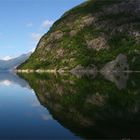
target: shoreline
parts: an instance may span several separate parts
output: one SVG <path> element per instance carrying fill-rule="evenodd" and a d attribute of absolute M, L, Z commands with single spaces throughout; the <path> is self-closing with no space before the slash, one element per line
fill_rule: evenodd
<path fill-rule="evenodd" d="M 33 70 L 29 69 L 19 70 L 18 71 L 17 69 L 13 71 L 20 73 L 57 73 L 57 70 L 52 70 L 54 69 L 50 70 L 51 69 L 45 70 Z"/>
<path fill-rule="evenodd" d="M 18 69 L 14 70 L 15 72 L 20 73 L 72 73 L 71 70 L 63 70 L 49 69 L 40 69 L 36 70 L 30 69 L 26 69 L 20 70 L 22 69 Z M 140 73 L 140 71 L 136 70 L 137 71 L 132 70 L 128 70 L 126 71 L 105 71 L 103 72 L 112 73 Z M 104 71 L 98 70 L 100 71 L 96 70 L 98 71 L 90 70 L 90 71 L 85 69 L 86 70 L 79 70 L 75 71 L 77 72 L 81 73 L 79 72 L 84 73 L 82 72 L 90 73 L 91 71 L 97 73 L 100 73 Z"/>

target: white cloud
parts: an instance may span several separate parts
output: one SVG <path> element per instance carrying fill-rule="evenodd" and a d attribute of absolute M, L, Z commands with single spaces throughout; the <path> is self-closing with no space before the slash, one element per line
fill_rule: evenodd
<path fill-rule="evenodd" d="M 40 103 L 36 100 L 33 100 L 33 103 L 30 105 L 33 107 L 40 107 Z M 33 93 L 34 95 L 34 90 Z"/>
<path fill-rule="evenodd" d="M 47 114 L 42 114 L 41 116 L 43 120 L 47 121 L 52 119 L 51 115 Z"/>
<path fill-rule="evenodd" d="M 36 48 L 32 48 L 29 52 L 33 52 L 32 53 L 34 52 Z"/>
<path fill-rule="evenodd" d="M 40 39 L 42 35 L 39 33 L 32 33 L 31 36 L 32 40 L 36 42 L 38 42 Z"/>
<path fill-rule="evenodd" d="M 0 81 L 0 84 L 7 86 L 9 86 L 13 83 L 11 81 L 7 80 L 2 80 L 4 81 Z"/>
<path fill-rule="evenodd" d="M 54 22 L 55 21 L 50 20 L 46 20 L 42 22 L 41 27 L 42 28 L 47 28 L 51 26 Z"/>
<path fill-rule="evenodd" d="M 33 23 L 31 22 L 26 25 L 28 27 L 32 27 L 33 25 Z"/>
<path fill-rule="evenodd" d="M 14 58 L 10 56 L 6 56 L 0 59 L 2 60 L 6 60 L 6 61 L 11 59 Z"/>
<path fill-rule="evenodd" d="M 43 35 L 44 34 L 46 33 L 46 28 L 48 30 L 54 22 L 55 21 L 50 20 L 46 20 L 44 21 L 38 26 L 37 31 L 38 32 L 34 32 L 30 34 L 30 38 L 33 39 L 31 41 L 33 50 L 32 48 L 31 52 L 35 52 L 34 51 L 36 47 L 36 43 L 38 43 L 38 42 Z M 26 25 L 29 27 L 33 26 L 32 22 L 31 22 Z"/>

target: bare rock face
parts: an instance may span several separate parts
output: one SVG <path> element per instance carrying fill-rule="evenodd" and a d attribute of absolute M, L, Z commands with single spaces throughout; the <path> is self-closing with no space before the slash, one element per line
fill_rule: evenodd
<path fill-rule="evenodd" d="M 106 40 L 102 37 L 99 37 L 92 40 L 88 41 L 87 40 L 87 45 L 89 49 L 96 49 L 94 50 L 99 51 L 103 49 L 107 49 L 108 48 Z"/>
<path fill-rule="evenodd" d="M 129 70 L 129 66 L 127 62 L 127 56 L 123 55 L 124 54 L 119 54 L 116 59 L 106 64 L 101 71 L 101 72 L 105 73 L 112 72 L 116 71 L 114 72 L 119 72 L 128 71 Z"/>
<path fill-rule="evenodd" d="M 112 5 L 111 7 L 109 6 L 110 7 L 105 7 L 103 10 L 103 11 L 106 15 L 111 14 L 116 14 L 124 12 L 126 13 L 130 13 L 134 15 L 138 14 L 136 15 L 138 15 L 140 11 L 140 1 L 138 0 L 128 0 L 126 1 L 122 1 L 121 3 Z"/>
<path fill-rule="evenodd" d="M 88 15 L 82 18 L 81 21 L 81 25 L 84 27 L 89 26 L 94 22 L 95 18 L 94 16 L 90 14 L 91 15 Z"/>
<path fill-rule="evenodd" d="M 76 30 L 72 30 L 71 29 L 70 34 L 71 37 L 76 35 L 78 31 Z"/>
<path fill-rule="evenodd" d="M 115 83 L 119 90 L 120 89 L 124 89 L 126 87 L 127 81 L 129 77 L 127 72 L 129 69 L 129 65 L 127 63 L 127 57 L 125 55 L 121 54 L 119 54 L 116 59 L 106 64 L 101 70 L 101 74 L 108 80 Z"/>
<path fill-rule="evenodd" d="M 52 33 L 51 34 L 49 38 L 50 41 L 57 40 L 63 37 L 63 32 L 58 30 L 59 31 L 56 31 Z"/>
<path fill-rule="evenodd" d="M 58 50 L 57 51 L 57 56 L 55 57 L 59 58 L 64 56 L 64 49 L 60 49 Z"/>

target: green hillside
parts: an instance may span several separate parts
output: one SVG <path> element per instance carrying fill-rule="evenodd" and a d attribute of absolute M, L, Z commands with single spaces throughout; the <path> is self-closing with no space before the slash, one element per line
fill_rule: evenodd
<path fill-rule="evenodd" d="M 85 68 L 92 68 L 92 66 L 96 67 L 99 70 L 103 68 L 107 63 L 115 59 L 121 54 L 126 57 L 127 68 L 133 70 L 140 70 L 140 7 L 140 1 L 138 0 L 90 0 L 72 9 L 64 14 L 59 20 L 54 23 L 49 32 L 44 35 L 39 42 L 35 51 L 27 61 L 17 68 L 20 69 L 31 69 L 35 70 L 40 69 L 52 69 L 61 70 L 59 69 L 69 70 L 73 69 L 78 66 Z M 114 67 L 118 67 L 122 64 L 117 61 Z M 118 60 L 122 61 L 123 58 Z"/>

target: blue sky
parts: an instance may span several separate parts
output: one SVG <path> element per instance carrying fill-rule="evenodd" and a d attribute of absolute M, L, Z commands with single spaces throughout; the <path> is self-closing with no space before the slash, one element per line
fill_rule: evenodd
<path fill-rule="evenodd" d="M 85 0 L 0 0 L 0 52 L 0 59 L 7 59 L 11 57 L 15 57 L 21 54 L 26 53 L 32 50 L 35 48 L 39 38 L 45 33 L 46 33 L 54 21 L 55 21 L 65 12 L 75 6 L 83 2 Z"/>

